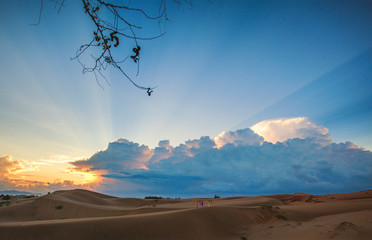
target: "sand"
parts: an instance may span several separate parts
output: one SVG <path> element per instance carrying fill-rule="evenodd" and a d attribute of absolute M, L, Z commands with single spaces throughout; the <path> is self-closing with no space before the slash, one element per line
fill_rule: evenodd
<path fill-rule="evenodd" d="M 118 198 L 84 190 L 71 190 L 67 191 L 57 191 L 51 194 L 39 197 L 14 201 L 0 207 L 0 239 L 128 239 L 303 239 L 372 239 L 372 191 L 343 194 L 314 196 L 303 193 L 252 197 L 238 197 L 211 199 L 140 199 Z M 204 208 L 196 208 L 196 200 L 204 200 Z M 207 206 L 207 200 L 213 200 L 212 207 Z"/>

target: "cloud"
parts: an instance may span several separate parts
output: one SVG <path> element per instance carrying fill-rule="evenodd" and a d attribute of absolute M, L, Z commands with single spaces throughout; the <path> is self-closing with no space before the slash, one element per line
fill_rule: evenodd
<path fill-rule="evenodd" d="M 86 169 L 88 168 L 92 170 L 104 169 L 110 171 L 114 171 L 117 169 L 127 169 L 146 168 L 145 163 L 151 158 L 153 154 L 153 150 L 146 146 L 131 142 L 125 139 L 119 139 L 114 142 L 109 143 L 108 148 L 104 151 L 100 151 L 95 154 L 87 160 L 84 160 L 72 162 L 72 164 L 78 168 L 82 169 Z"/>
<path fill-rule="evenodd" d="M 48 182 L 32 181 L 25 179 L 10 179 L 6 180 L 0 180 L 0 189 L 7 190 L 12 190 L 14 189 L 20 191 L 24 191 L 28 192 L 45 194 L 45 193 L 54 191 L 58 190 L 77 189 L 77 188 L 82 189 L 86 189 L 93 190 L 99 187 L 99 185 L 94 183 L 84 184 L 77 184 L 73 181 L 69 180 L 57 180 L 52 182 Z"/>
<path fill-rule="evenodd" d="M 0 176 L 4 176 L 23 169 L 23 168 L 22 164 L 18 161 L 13 161 L 11 157 L 12 156 L 6 155 L 0 157 Z"/>
<path fill-rule="evenodd" d="M 154 153 L 151 159 L 151 162 L 157 162 L 163 159 L 165 159 L 171 157 L 173 153 L 173 149 L 174 149 L 170 144 L 169 140 L 164 140 L 159 142 L 158 147 L 157 146 L 154 150 Z"/>
<path fill-rule="evenodd" d="M 0 156 L 0 180 L 2 179 L 15 178 L 19 175 L 19 173 L 26 171 L 33 171 L 38 170 L 38 167 L 21 160 L 14 160 L 11 156 L 7 155 L 3 156 Z"/>
<path fill-rule="evenodd" d="M 245 129 L 229 132 L 225 132 L 213 139 L 206 136 L 199 139 L 189 140 L 175 147 L 171 146 L 169 141 L 165 140 L 159 142 L 159 146 L 153 149 L 122 139 L 109 144 L 107 149 L 97 153 L 89 159 L 72 163 L 77 167 L 90 166 L 87 171 L 96 170 L 107 170 L 103 177 L 111 180 L 110 184 L 101 189 L 107 192 L 119 186 L 134 186 L 126 189 L 126 196 L 142 196 L 148 194 L 160 194 L 170 196 L 211 196 L 215 194 L 226 195 L 249 195 L 300 192 L 319 193 L 349 192 L 363 190 L 372 188 L 372 153 L 349 142 L 343 143 L 332 143 L 327 129 L 317 125 L 304 118 L 272 120 L 265 123 L 268 129 L 272 130 L 271 136 L 281 137 L 281 141 L 274 143 L 268 142 L 250 129 Z M 259 126 L 265 126 L 262 122 Z M 279 127 L 284 125 L 285 129 Z"/>
<path fill-rule="evenodd" d="M 309 138 L 316 138 L 319 143 L 326 144 L 330 143 L 331 141 L 330 135 L 328 133 L 328 129 L 317 125 L 311 122 L 305 117 L 299 117 L 295 118 L 284 118 L 278 119 L 261 121 L 250 128 L 255 132 L 263 137 L 265 141 L 273 143 L 279 142 L 283 142 L 289 139 L 296 138 L 302 138 L 300 139 Z"/>
<path fill-rule="evenodd" d="M 51 191 L 63 189 L 70 189 L 79 188 L 92 189 L 98 186 L 98 182 L 91 182 L 84 184 L 77 184 L 74 180 L 60 179 L 56 179 L 52 181 L 44 181 L 30 180 L 35 178 L 35 176 L 39 170 L 39 166 L 44 166 L 46 161 L 48 166 L 52 163 L 57 164 L 54 160 L 43 160 L 40 162 L 36 162 L 30 163 L 26 161 L 22 160 L 16 160 L 8 155 L 4 156 L 0 156 L 0 189 L 5 190 L 11 190 L 15 189 L 20 191 L 24 191 L 36 193 L 45 193 Z M 85 172 L 80 173 L 82 174 L 91 175 Z"/>
<path fill-rule="evenodd" d="M 261 145 L 264 139 L 263 137 L 257 134 L 250 129 L 248 128 L 246 129 L 241 129 L 236 131 L 222 132 L 221 134 L 214 138 L 214 140 L 218 148 L 220 148 L 225 145 L 229 143 L 230 143 L 236 146 L 241 145 Z"/>

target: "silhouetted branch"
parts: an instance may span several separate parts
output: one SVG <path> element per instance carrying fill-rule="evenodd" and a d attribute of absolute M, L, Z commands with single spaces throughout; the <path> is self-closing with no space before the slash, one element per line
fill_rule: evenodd
<path fill-rule="evenodd" d="M 40 24 L 42 14 L 43 6 L 43 0 L 41 0 L 41 5 L 39 15 L 38 22 L 34 24 L 29 24 L 32 25 L 36 26 Z"/>
<path fill-rule="evenodd" d="M 109 65 L 117 69 L 137 88 L 147 90 L 152 92 L 154 88 L 152 87 L 142 86 L 138 84 L 123 70 L 122 65 L 128 58 L 128 57 L 121 61 L 117 61 L 112 54 L 112 49 L 118 47 L 121 42 L 120 38 L 122 37 L 133 40 L 135 45 L 133 49 L 134 55 L 130 56 L 133 61 L 137 64 L 137 75 L 139 74 L 140 52 L 141 48 L 138 41 L 143 40 L 152 40 L 160 37 L 164 35 L 164 32 L 160 32 L 158 35 L 149 37 L 141 37 L 136 35 L 136 30 L 142 29 L 142 27 L 130 22 L 126 19 L 128 11 L 140 13 L 145 19 L 165 22 L 168 20 L 166 16 L 166 5 L 165 0 L 161 0 L 157 16 L 151 16 L 142 9 L 129 7 L 129 5 L 118 5 L 107 1 L 99 0 L 82 0 L 85 12 L 94 24 L 97 29 L 93 32 L 94 38 L 90 43 L 82 45 L 78 50 L 76 54 L 72 59 L 77 59 L 83 68 L 83 73 L 89 72 L 93 72 L 97 81 L 99 82 L 97 76 L 103 76 L 101 71 L 106 69 L 108 65 Z M 88 67 L 81 63 L 79 58 L 90 48 L 94 48 L 99 50 L 99 55 L 96 57 L 92 56 L 94 60 L 92 66 Z M 104 13 L 108 13 L 113 16 L 112 21 L 108 21 L 102 17 Z M 104 79 L 108 82 L 106 78 Z"/>
<path fill-rule="evenodd" d="M 142 9 L 130 7 L 130 0 L 126 4 L 124 0 L 120 5 L 116 1 L 104 0 L 81 0 L 83 4 L 83 8 L 85 12 L 89 17 L 95 27 L 92 40 L 88 43 L 84 44 L 77 50 L 75 56 L 70 60 L 77 60 L 83 69 L 82 73 L 93 73 L 98 85 L 103 88 L 99 79 L 102 77 L 109 86 L 109 82 L 103 74 L 102 71 L 106 70 L 109 65 L 117 69 L 136 87 L 147 91 L 149 97 L 155 87 L 148 87 L 137 84 L 123 69 L 123 65 L 128 58 L 137 64 L 137 75 L 138 77 L 141 52 L 139 41 L 156 39 L 164 35 L 163 29 L 165 29 L 166 22 L 168 21 L 166 0 L 160 0 L 158 14 L 153 16 Z M 157 21 L 160 27 L 159 34 L 148 37 L 138 36 L 137 31 L 141 30 L 142 27 L 130 21 L 127 15 L 131 12 L 140 14 L 135 18 L 137 23 L 143 20 L 151 21 Z M 113 50 L 118 47 L 123 45 L 123 39 L 128 39 L 133 41 L 133 46 L 128 48 L 133 50 L 133 55 L 128 56 L 119 62 L 113 55 Z M 58 11 L 59 13 L 66 0 L 49 0 L 56 3 L 55 8 L 59 6 Z M 90 56 L 93 61 L 88 65 L 80 59 L 84 55 Z M 185 3 L 192 7 L 191 0 L 172 0 L 177 4 Z M 43 9 L 43 0 L 41 0 L 41 5 L 38 23 L 32 25 L 39 25 Z M 137 19 L 141 17 L 144 19 Z"/>

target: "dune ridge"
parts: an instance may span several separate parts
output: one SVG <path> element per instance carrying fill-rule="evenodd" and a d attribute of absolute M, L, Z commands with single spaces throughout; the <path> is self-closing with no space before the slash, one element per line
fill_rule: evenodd
<path fill-rule="evenodd" d="M 345 194 L 323 195 L 315 196 L 303 193 L 287 194 L 253 197 L 233 197 L 214 199 L 202 199 L 213 201 L 212 207 L 197 208 L 196 201 L 201 199 L 148 199 L 118 198 L 86 190 L 76 189 L 77 190 L 58 191 L 44 196 L 15 203 L 0 208 L 0 239 L 7 239 L 369 239 L 372 234 L 372 191 L 367 191 Z"/>

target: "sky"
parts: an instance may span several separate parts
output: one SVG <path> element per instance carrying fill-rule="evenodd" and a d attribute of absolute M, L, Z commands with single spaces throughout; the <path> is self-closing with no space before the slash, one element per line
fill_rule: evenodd
<path fill-rule="evenodd" d="M 167 7 L 168 20 L 163 37 L 148 41 L 140 40 L 141 58 L 138 77 L 136 64 L 126 61 L 123 66 L 126 71 L 138 85 L 157 87 L 151 96 L 131 84 L 117 69 L 110 67 L 104 72 L 109 84 L 102 79 L 97 83 L 93 74 L 83 74 L 81 65 L 75 60 L 70 60 L 81 45 L 91 40 L 94 27 L 79 1 L 66 1 L 59 13 L 54 2 L 45 0 L 39 26 L 31 25 L 39 20 L 40 0 L 4 1 L 0 8 L 0 64 L 2 71 L 0 78 L 0 190 L 15 190 L 42 193 L 61 189 L 84 188 L 117 196 L 142 197 L 152 194 L 172 197 L 252 195 L 295 192 L 330 193 L 358 191 L 372 189 L 372 14 L 372 1 L 323 0 L 319 1 L 292 1 L 194 0 L 191 9 L 186 3 L 181 7 L 169 0 Z M 137 16 L 128 17 L 142 27 L 136 34 L 147 37 L 159 34 L 159 27 Z M 133 41 L 122 40 L 121 47 L 114 50 L 121 60 L 132 54 Z M 148 1 L 132 1 L 133 7 L 142 7 L 152 14 L 157 11 Z"/>

